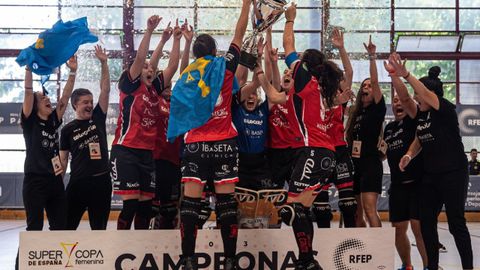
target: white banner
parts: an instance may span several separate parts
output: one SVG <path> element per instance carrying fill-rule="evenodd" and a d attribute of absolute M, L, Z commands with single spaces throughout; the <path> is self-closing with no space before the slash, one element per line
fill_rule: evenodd
<path fill-rule="evenodd" d="M 20 233 L 20 269 L 73 269 L 158 270 L 180 270 L 179 255 L 181 251 L 180 234 L 179 230 L 161 231 L 86 231 L 24 232 Z M 315 230 L 314 245 L 316 258 L 325 270 L 361 270 L 394 269 L 394 228 L 356 228 L 354 229 L 319 229 Z M 239 261 L 239 269 L 260 270 L 275 270 L 294 269 L 293 262 L 298 251 L 292 230 L 287 229 L 239 230 L 237 257 Z M 223 270 L 223 246 L 219 230 L 199 230 L 196 248 L 200 269 Z"/>

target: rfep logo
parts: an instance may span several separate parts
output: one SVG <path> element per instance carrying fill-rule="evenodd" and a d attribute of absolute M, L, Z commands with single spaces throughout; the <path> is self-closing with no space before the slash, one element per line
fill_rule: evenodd
<path fill-rule="evenodd" d="M 352 270 L 357 269 L 358 264 L 366 264 L 370 263 L 373 257 L 372 254 L 368 254 L 365 249 L 365 244 L 361 240 L 353 238 L 349 238 L 341 242 L 335 249 L 333 257 L 335 266 L 337 270 Z"/>

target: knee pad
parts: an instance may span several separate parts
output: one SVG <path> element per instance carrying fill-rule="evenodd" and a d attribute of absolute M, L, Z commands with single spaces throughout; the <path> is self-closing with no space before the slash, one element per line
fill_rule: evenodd
<path fill-rule="evenodd" d="M 295 218 L 303 218 L 307 219 L 308 218 L 304 208 L 302 204 L 298 203 L 293 203 L 291 204 L 287 204 L 281 207 L 279 211 L 279 215 L 284 223 L 289 226 L 292 226 L 293 222 L 294 222 Z"/>
<path fill-rule="evenodd" d="M 317 222 L 320 221 L 330 222 L 333 218 L 333 216 L 331 212 L 331 207 L 328 202 L 326 203 L 324 203 L 314 202 L 312 209 L 313 214 L 314 214 L 317 221 Z"/>
<path fill-rule="evenodd" d="M 202 207 L 201 200 L 202 199 L 198 198 L 184 197 L 181 203 L 180 210 L 180 216 L 183 217 L 192 217 L 198 219 L 201 207 Z"/>
<path fill-rule="evenodd" d="M 351 189 L 339 190 L 339 203 L 338 201 L 339 208 L 343 215 L 345 216 L 350 215 L 348 216 L 353 216 L 356 214 L 357 208 L 357 202 L 355 198 L 355 193 L 354 195 L 353 189 L 349 188 Z"/>
<path fill-rule="evenodd" d="M 204 225 L 208 220 L 211 214 L 212 210 L 210 206 L 209 196 L 204 199 L 202 199 L 201 204 L 201 206 L 198 219 L 198 227 L 201 228 L 204 226 Z"/>
<path fill-rule="evenodd" d="M 221 222 L 226 219 L 233 217 L 237 218 L 238 210 L 238 202 L 237 202 L 233 193 L 229 193 L 231 194 L 217 194 L 216 197 L 216 201 L 215 210 L 217 215 L 217 219 Z"/>

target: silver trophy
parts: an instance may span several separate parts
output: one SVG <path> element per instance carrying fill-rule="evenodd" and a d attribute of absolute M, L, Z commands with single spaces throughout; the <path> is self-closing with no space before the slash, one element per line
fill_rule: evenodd
<path fill-rule="evenodd" d="M 250 69 L 254 68 L 256 64 L 258 56 L 257 47 L 258 40 L 261 36 L 264 31 L 266 30 L 278 20 L 285 10 L 287 2 L 286 0 L 254 0 L 253 2 L 254 6 L 252 14 L 253 32 L 247 36 L 243 43 L 241 50 L 240 64 Z"/>

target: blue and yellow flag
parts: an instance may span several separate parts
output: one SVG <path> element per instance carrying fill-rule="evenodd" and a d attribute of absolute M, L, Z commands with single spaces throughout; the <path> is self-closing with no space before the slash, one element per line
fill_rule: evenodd
<path fill-rule="evenodd" d="M 52 28 L 41 33 L 35 43 L 29 47 L 21 51 L 15 61 L 21 66 L 28 65 L 32 72 L 39 75 L 48 75 L 54 72 L 55 68 L 59 67 L 78 51 L 79 46 L 85 43 L 97 42 L 98 38 L 89 31 L 87 19 L 86 16 L 72 21 L 64 22 L 61 20 L 54 24 Z"/>
<path fill-rule="evenodd" d="M 184 70 L 173 88 L 170 107 L 170 115 L 168 124 L 167 137 L 168 141 L 173 141 L 178 136 L 185 133 L 191 129 L 201 126 L 209 120 L 214 109 L 223 84 L 226 66 L 226 60 L 222 57 L 205 56 L 197 59 Z"/>

